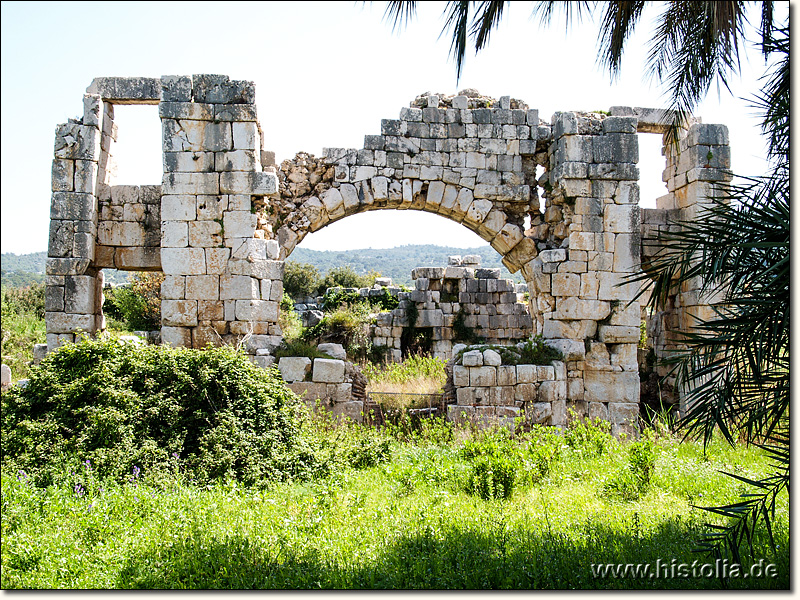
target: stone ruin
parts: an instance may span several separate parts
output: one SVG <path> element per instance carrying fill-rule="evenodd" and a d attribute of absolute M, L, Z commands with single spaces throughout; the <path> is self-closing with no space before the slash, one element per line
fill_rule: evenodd
<path fill-rule="evenodd" d="M 676 145 L 664 145 L 666 194 L 656 200 L 657 209 L 639 208 L 638 133 L 665 133 L 669 115 L 660 110 L 612 106 L 608 113 L 557 112 L 546 122 L 523 102 L 506 96 L 494 101 L 469 90 L 451 97 L 424 93 L 401 111 L 398 119 L 383 119 L 378 134 L 366 135 L 362 149 L 326 149 L 321 159 L 302 153 L 278 166 L 265 146 L 256 114 L 254 84 L 216 74 L 151 78 L 100 78 L 93 81 L 83 98 L 83 116 L 56 127 L 47 271 L 46 320 L 48 349 L 103 330 L 103 268 L 163 272 L 161 341 L 172 345 L 200 348 L 210 345 L 241 343 L 257 363 L 267 366 L 283 337 L 278 322 L 284 261 L 307 234 L 352 214 L 379 209 L 422 210 L 459 222 L 490 243 L 511 273 L 522 272 L 531 294 L 528 306 L 531 328 L 564 354 L 565 399 L 587 414 L 592 403 L 635 405 L 640 397 L 638 345 L 643 311 L 635 298 L 639 285 L 626 281 L 658 250 L 641 241 L 681 219 L 693 220 L 707 199 L 719 193 L 713 185 L 731 179 L 727 127 L 691 121 Z M 158 104 L 162 124 L 164 174 L 160 185 L 114 186 L 114 106 L 118 104 Z M 682 286 L 657 313 L 646 316 L 651 354 L 659 359 L 680 344 L 674 332 L 693 330 L 695 316 L 708 315 L 715 298 L 701 297 L 699 283 Z M 444 293 L 456 293 L 437 273 L 418 274 L 415 300 L 431 304 L 431 326 L 446 315 Z M 481 289 L 483 278 L 460 278 L 458 293 L 507 294 Z M 510 342 L 523 327 L 501 324 L 489 314 L 488 326 Z M 395 321 L 380 324 L 388 346 L 395 348 Z M 519 324 L 526 316 L 513 313 Z"/>

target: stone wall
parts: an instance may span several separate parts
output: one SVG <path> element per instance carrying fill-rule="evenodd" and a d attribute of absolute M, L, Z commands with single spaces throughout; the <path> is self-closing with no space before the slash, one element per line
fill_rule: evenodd
<path fill-rule="evenodd" d="M 199 348 L 211 344 L 241 344 L 262 363 L 281 340 L 278 316 L 284 261 L 307 234 L 347 216 L 375 209 L 410 209 L 437 213 L 474 231 L 500 253 L 507 269 L 524 274 L 531 293 L 530 317 L 533 329 L 564 353 L 568 402 L 635 404 L 639 394 L 637 346 L 641 309 L 626 278 L 640 270 L 642 229 L 637 170 L 639 133 L 664 133 L 670 114 L 650 109 L 612 107 L 609 113 L 556 112 L 548 123 L 540 119 L 538 111 L 508 96 L 493 100 L 468 89 L 454 96 L 424 94 L 402 109 L 398 119 L 385 119 L 360 149 L 327 149 L 321 159 L 302 153 L 275 169 L 274 155 L 264 150 L 255 108 L 254 84 L 215 74 L 153 78 L 100 78 L 93 81 L 84 97 L 83 116 L 57 127 L 52 176 L 51 228 L 48 252 L 46 316 L 48 348 L 103 329 L 102 268 L 163 270 L 161 340 L 169 344 Z M 718 193 L 713 184 L 730 178 L 727 129 L 694 121 L 679 133 L 678 146 L 665 146 L 667 195 L 659 199 L 657 211 L 675 211 L 683 218 L 695 219 L 707 196 Z M 158 104 L 162 124 L 164 173 L 160 186 L 113 186 L 114 104 Z M 496 314 L 470 314 L 490 329 L 489 339 L 514 340 L 525 319 L 511 300 L 512 291 L 488 290 L 494 278 L 444 277 L 438 291 L 438 278 L 419 275 L 414 293 L 422 305 L 420 326 L 436 328 L 445 323 L 447 280 L 458 281 L 460 294 L 497 294 Z M 670 349 L 669 330 L 690 330 L 716 299 L 700 296 L 698 284 L 683 286 L 660 314 L 662 335 L 653 351 L 662 354 Z M 646 216 L 646 224 L 666 225 L 664 212 Z M 378 325 L 392 328 L 384 337 L 396 351 L 394 321 Z M 445 337 L 436 352 L 446 352 Z"/>

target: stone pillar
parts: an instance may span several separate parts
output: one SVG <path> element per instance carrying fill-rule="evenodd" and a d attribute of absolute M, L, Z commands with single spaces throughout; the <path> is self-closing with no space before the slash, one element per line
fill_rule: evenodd
<path fill-rule="evenodd" d="M 52 350 L 64 342 L 72 342 L 80 331 L 91 334 L 105 327 L 101 309 L 102 299 L 102 277 L 97 269 L 93 267 L 98 221 L 96 190 L 101 143 L 102 102 L 98 95 L 88 94 L 84 96 L 84 112 L 82 120 L 72 120 L 57 127 L 52 170 L 52 193 L 46 277 L 46 325 L 48 349 Z"/>
<path fill-rule="evenodd" d="M 638 416 L 639 384 L 636 348 L 639 337 L 640 306 L 631 302 L 637 286 L 624 283 L 625 277 L 639 267 L 640 221 L 638 202 L 638 147 L 635 117 L 607 117 L 601 121 L 572 113 L 556 113 L 553 118 L 553 139 L 550 150 L 549 192 L 545 220 L 549 227 L 547 246 L 525 269 L 541 314 L 536 330 L 564 353 L 567 370 L 567 404 L 580 416 L 598 416 L 612 420 L 613 434 L 634 433 Z M 564 425 L 554 418 L 553 425 Z"/>
<path fill-rule="evenodd" d="M 162 340 L 175 346 L 200 347 L 245 341 L 247 349 L 253 355 L 258 349 L 276 347 L 280 342 L 280 329 L 277 324 L 282 287 L 283 263 L 278 260 L 278 241 L 266 239 L 269 233 L 260 229 L 253 198 L 277 195 L 278 187 L 275 172 L 262 172 L 260 130 L 257 125 L 253 82 L 229 80 L 227 76 L 197 75 L 190 77 L 166 76 L 162 78 L 159 111 L 162 120 L 164 161 L 161 214 L 161 265 L 166 278 L 162 288 Z"/>
<path fill-rule="evenodd" d="M 720 184 L 725 184 L 732 179 L 728 128 L 723 125 L 695 123 L 684 131 L 676 147 L 665 144 L 666 168 L 663 174 L 669 193 L 657 199 L 657 208 L 666 210 L 677 221 L 696 222 L 703 217 L 703 210 L 711 205 L 712 199 L 724 197 Z M 680 341 L 680 333 L 697 332 L 697 323 L 715 319 L 715 313 L 712 306 L 722 300 L 722 290 L 701 293 L 701 278 L 693 278 L 682 285 L 670 299 L 663 315 L 665 335 L 659 345 L 654 348 L 657 358 L 662 359 L 674 350 L 685 348 Z M 686 388 L 677 390 L 681 415 L 686 413 Z M 670 383 L 674 383 L 673 376 Z"/>

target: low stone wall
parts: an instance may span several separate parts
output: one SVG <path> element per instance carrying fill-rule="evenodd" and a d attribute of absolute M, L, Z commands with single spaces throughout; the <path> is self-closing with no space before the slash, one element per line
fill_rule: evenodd
<path fill-rule="evenodd" d="M 283 378 L 291 390 L 298 395 L 312 408 L 316 406 L 318 401 L 324 406 L 331 410 L 334 415 L 349 418 L 357 422 L 363 422 L 364 395 L 365 381 L 359 370 L 353 364 L 341 359 L 334 359 L 299 357 L 281 357 L 277 364 Z"/>
<path fill-rule="evenodd" d="M 567 368 L 563 361 L 554 361 L 549 365 L 517 364 L 504 366 L 500 352 L 473 346 L 462 347 L 455 348 L 452 366 L 452 389 L 456 403 L 448 406 L 447 418 L 452 421 L 469 420 L 481 427 L 495 425 L 514 427 L 516 419 L 522 417 L 527 424 L 540 424 L 565 428 L 570 418 L 597 418 L 611 422 L 613 436 L 638 437 L 639 403 L 567 401 Z M 463 355 L 457 357 L 463 348 Z"/>

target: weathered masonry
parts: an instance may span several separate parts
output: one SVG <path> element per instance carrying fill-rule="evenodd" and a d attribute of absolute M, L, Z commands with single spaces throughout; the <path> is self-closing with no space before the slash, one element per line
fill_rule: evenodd
<path fill-rule="evenodd" d="M 665 148 L 667 194 L 658 199 L 656 209 L 642 211 L 639 206 L 637 133 L 663 133 L 663 111 L 612 106 L 610 114 L 558 112 L 547 123 L 521 101 L 505 96 L 496 101 L 468 91 L 450 98 L 424 94 L 400 112 L 400 118 L 383 120 L 378 134 L 366 136 L 363 149 L 328 149 L 321 159 L 303 153 L 277 167 L 271 152 L 266 152 L 256 116 L 254 84 L 216 75 L 94 79 L 83 99 L 83 118 L 57 126 L 53 167 L 46 310 L 47 340 L 50 350 L 80 332 L 92 334 L 103 329 L 102 268 L 163 271 L 161 341 L 190 347 L 243 342 L 257 361 L 282 341 L 278 318 L 284 261 L 307 234 L 347 216 L 377 209 L 411 209 L 435 213 L 464 225 L 492 245 L 512 272 L 522 271 L 529 287 L 532 328 L 565 354 L 567 399 L 573 402 L 639 402 L 637 347 L 642 312 L 625 277 L 641 268 L 641 232 L 668 226 L 668 217 L 693 217 L 717 181 L 727 181 L 730 158 L 726 127 L 695 122 L 683 132 L 679 146 Z M 114 104 L 158 104 L 163 133 L 163 177 L 161 185 L 113 186 Z M 663 354 L 675 343 L 669 332 L 692 327 L 692 317 L 708 310 L 709 299 L 700 297 L 695 286 L 685 286 L 650 322 L 655 355 Z"/>

